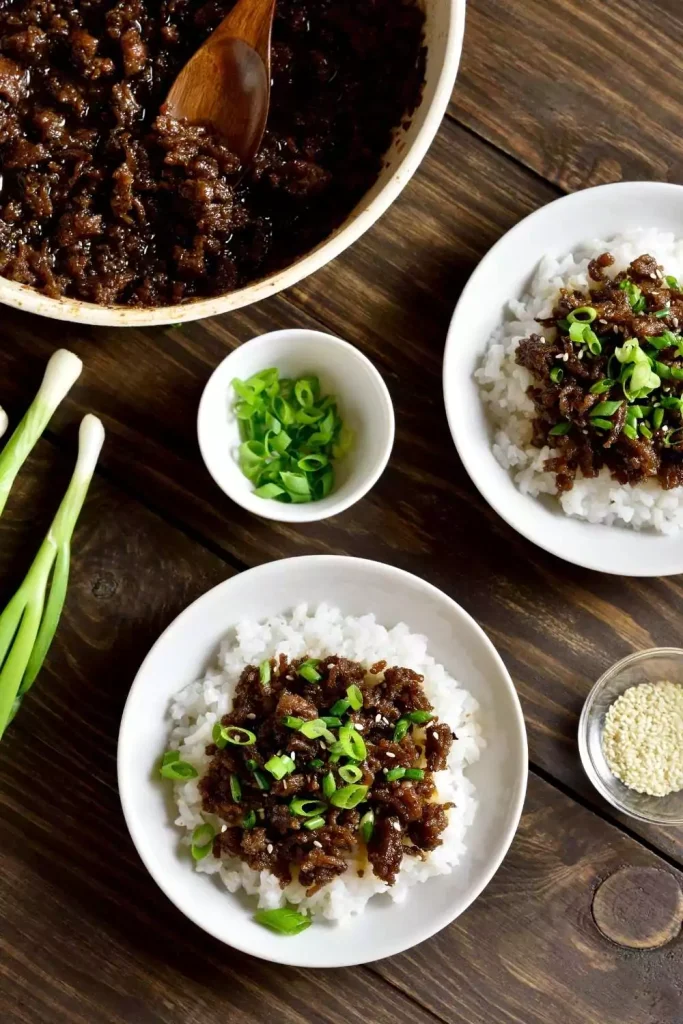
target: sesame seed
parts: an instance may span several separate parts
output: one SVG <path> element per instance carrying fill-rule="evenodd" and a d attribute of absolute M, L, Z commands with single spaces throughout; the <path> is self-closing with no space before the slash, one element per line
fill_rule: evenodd
<path fill-rule="evenodd" d="M 383 768 L 383 770 L 382 770 L 384 774 L 386 774 L 388 773 L 388 769 L 387 768 Z"/>
<path fill-rule="evenodd" d="M 438 740 L 440 738 L 436 730 L 432 731 L 432 737 L 436 740 Z"/>
<path fill-rule="evenodd" d="M 291 751 L 288 756 L 293 760 L 296 760 L 296 753 L 295 751 Z"/>
<path fill-rule="evenodd" d="M 329 663 L 327 666 L 328 671 L 332 670 L 335 666 L 334 663 Z"/>
<path fill-rule="evenodd" d="M 272 853 L 274 848 L 273 846 L 274 845 L 269 843 L 267 846 L 267 853 L 270 854 Z"/>
<path fill-rule="evenodd" d="M 381 722 L 382 718 L 381 714 L 378 713 L 375 717 L 375 722 L 377 723 Z"/>
<path fill-rule="evenodd" d="M 580 360 L 584 357 L 586 349 L 581 349 L 578 354 L 578 359 Z"/>
<path fill-rule="evenodd" d="M 396 754 L 390 751 L 387 751 L 385 755 L 389 758 L 395 758 Z"/>
<path fill-rule="evenodd" d="M 395 820 L 392 824 L 393 829 L 397 831 L 401 831 L 401 826 L 399 822 Z"/>
<path fill-rule="evenodd" d="M 564 357 L 564 353 L 560 353 L 555 356 L 555 360 L 558 361 L 562 361 Z"/>
<path fill-rule="evenodd" d="M 600 318 L 599 321 L 600 323 L 605 324 L 608 322 L 606 318 Z"/>
<path fill-rule="evenodd" d="M 314 839 L 313 844 L 316 848 L 322 849 L 322 843 L 317 840 L 315 840 Z"/>
<path fill-rule="evenodd" d="M 225 832 L 226 831 L 228 826 L 224 824 L 221 828 L 221 832 Z"/>
<path fill-rule="evenodd" d="M 363 725 L 359 723 L 355 723 L 354 726 L 354 728 L 358 731 L 363 731 Z"/>
<path fill-rule="evenodd" d="M 248 713 L 246 716 L 246 718 L 250 720 L 254 720 L 256 718 L 256 714 L 254 713 Z"/>
<path fill-rule="evenodd" d="M 606 714 L 602 742 L 605 758 L 612 773 L 631 789 L 654 796 L 663 796 L 683 789 L 683 686 L 667 681 L 632 685 L 611 705 Z"/>
<path fill-rule="evenodd" d="M 563 361 L 566 362 L 568 362 L 569 358 L 569 353 L 564 353 L 563 357 Z"/>

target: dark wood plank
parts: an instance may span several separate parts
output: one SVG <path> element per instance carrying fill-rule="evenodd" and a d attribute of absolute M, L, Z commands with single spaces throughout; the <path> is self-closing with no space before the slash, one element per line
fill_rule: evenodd
<path fill-rule="evenodd" d="M 597 928 L 591 912 L 594 889 L 625 865 L 641 869 L 664 868 L 663 864 L 628 837 L 532 777 L 523 820 L 512 849 L 492 885 L 464 916 L 428 943 L 376 966 L 381 974 L 451 1024 L 546 1024 L 557 1021 L 566 1024 L 677 1024 L 683 1017 L 683 945 L 679 942 L 635 955 L 606 939 Z M 681 873 L 665 868 L 674 886 L 682 881 Z M 642 902 L 639 910 L 646 916 L 649 908 Z"/>
<path fill-rule="evenodd" d="M 662 868 L 660 860 L 534 776 L 527 811 L 510 859 L 483 898 L 450 928 L 415 951 L 367 969 L 311 972 L 274 967 L 226 949 L 181 918 L 145 873 L 126 834 L 115 788 L 115 743 L 120 712 L 132 675 L 156 633 L 194 596 L 230 573 L 223 562 L 104 481 L 96 482 L 78 531 L 68 605 L 46 669 L 0 747 L 0 798 L 4 839 L 0 848 L 0 1004 L 8 1024 L 220 1024 L 260 1024 L 267 1019 L 296 1024 L 427 1024 L 436 1018 L 468 1024 L 531 1023 L 674 1024 L 680 1011 L 680 944 L 636 964 L 600 935 L 589 914 L 593 887 L 622 864 Z M 44 443 L 28 467 L 0 525 L 0 577 L 8 589 L 21 570 L 13 551 L 27 555 L 37 527 L 25 510 L 38 507 L 45 521 L 69 471 L 68 461 Z M 615 1017 L 621 992 L 631 1015 Z M 578 993 L 570 1011 L 563 1003 L 572 984 Z M 657 1017 L 647 1016 L 656 997 Z"/>
<path fill-rule="evenodd" d="M 495 238 L 536 205 L 552 197 L 554 190 L 448 121 L 419 174 L 385 218 L 350 251 L 290 293 L 232 315 L 175 329 L 112 331 L 65 328 L 61 338 L 50 323 L 8 310 L 4 329 L 13 342 L 0 350 L 3 396 L 16 414 L 34 387 L 45 359 L 55 346 L 66 342 L 85 359 L 88 369 L 54 422 L 57 432 L 73 433 L 76 419 L 90 407 L 103 414 L 111 437 L 102 461 L 108 472 L 164 515 L 210 541 L 237 564 L 257 564 L 271 558 L 311 552 L 336 551 L 385 560 L 419 574 L 447 591 L 483 624 L 506 659 L 523 698 L 534 763 L 590 799 L 596 799 L 579 765 L 575 737 L 580 707 L 592 683 L 613 661 L 642 646 L 681 643 L 683 596 L 679 580 L 624 582 L 573 568 L 541 552 L 514 533 L 478 498 L 453 449 L 441 403 L 440 363 L 449 316 L 463 280 Z M 297 529 L 263 522 L 237 508 L 217 490 L 199 460 L 195 438 L 196 409 L 203 385 L 217 362 L 235 345 L 258 332 L 296 324 L 327 327 L 351 340 L 372 357 L 387 379 L 397 409 L 397 442 L 390 466 L 371 495 L 338 519 Z M 642 834 L 671 856 L 683 861 L 683 830 L 643 829 Z"/>
<path fill-rule="evenodd" d="M 231 574 L 226 565 L 111 486 L 97 480 L 77 531 L 68 604 L 46 667 L 0 746 L 0 812 L 3 823 L 0 851 L 0 1004 L 6 1024 L 215 1024 L 258 1024 L 267 1018 L 287 1024 L 393 1024 L 429 1024 L 430 1016 L 366 970 L 309 972 L 274 967 L 227 949 L 185 920 L 154 885 L 136 855 L 126 831 L 117 795 L 115 759 L 119 717 L 134 673 L 157 634 L 189 601 Z M 69 472 L 68 461 L 45 442 L 21 478 L 0 526 L 0 599 L 16 583 Z M 40 508 L 40 523 L 27 513 Z"/>
<path fill-rule="evenodd" d="M 680 127 L 683 113 L 683 84 L 677 52 L 683 39 L 683 10 L 678 0 L 667 0 L 645 5 L 637 0 L 603 0 L 581 3 L 570 0 L 526 0 L 522 3 L 505 3 L 498 0 L 469 0 L 467 32 L 462 65 L 450 108 L 453 117 L 566 191 L 612 181 L 649 179 L 679 181 L 683 167 Z"/>

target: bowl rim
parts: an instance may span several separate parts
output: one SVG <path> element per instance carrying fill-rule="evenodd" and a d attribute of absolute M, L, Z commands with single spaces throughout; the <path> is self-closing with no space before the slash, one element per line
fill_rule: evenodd
<path fill-rule="evenodd" d="M 431 145 L 447 109 L 459 70 L 465 30 L 466 0 L 443 0 L 443 10 L 449 12 L 445 50 L 441 66 L 435 74 L 436 84 L 432 100 L 419 131 L 398 160 L 396 170 L 367 207 L 359 210 L 363 197 L 341 226 L 329 237 L 288 267 L 233 292 L 180 305 L 142 309 L 112 306 L 108 307 L 69 298 L 51 298 L 28 286 L 0 277 L 0 304 L 61 321 L 98 326 L 123 327 L 145 327 L 181 324 L 233 311 L 265 299 L 296 284 L 334 259 L 355 242 L 386 212 L 415 173 Z"/>
<path fill-rule="evenodd" d="M 412 936 L 409 945 L 398 942 L 371 959 L 360 961 L 352 957 L 316 964 L 320 968 L 357 966 L 396 955 L 425 941 L 441 930 L 467 910 L 488 885 L 500 867 L 517 832 L 521 818 L 528 784 L 528 739 L 520 698 L 510 674 L 495 646 L 478 622 L 448 594 L 419 576 L 389 564 L 352 556 L 331 554 L 295 556 L 277 561 L 292 569 L 308 564 L 318 566 L 323 573 L 326 566 L 343 563 L 351 569 L 359 564 L 392 577 L 398 586 L 405 581 L 445 602 L 453 614 L 462 618 L 484 646 L 499 672 L 501 682 L 510 696 L 522 768 L 511 792 L 507 827 L 501 831 L 496 855 L 491 858 L 477 885 L 472 886 L 465 897 L 444 906 L 428 925 Z M 175 888 L 156 868 L 147 855 L 143 842 L 138 842 L 139 831 L 137 817 L 132 811 L 130 797 L 135 785 L 124 765 L 123 745 L 129 717 L 133 714 L 133 699 L 135 691 L 142 687 L 145 670 L 170 633 L 176 629 L 199 607 L 207 605 L 229 588 L 238 577 L 249 575 L 255 580 L 267 575 L 274 563 L 266 562 L 237 574 L 211 588 L 188 605 L 164 630 L 146 655 L 131 686 L 122 715 L 117 741 L 117 779 L 119 796 L 127 828 L 137 853 L 151 877 L 174 906 L 198 927 L 226 945 L 262 959 L 292 967 L 313 966 L 289 954 L 283 946 L 283 956 L 264 956 L 243 942 L 238 929 L 229 943 L 206 924 L 199 915 L 178 905 L 174 895 Z"/>
<path fill-rule="evenodd" d="M 655 656 L 679 657 L 683 662 L 683 648 L 669 647 L 653 647 L 627 655 L 613 664 L 602 673 L 589 692 L 584 702 L 578 724 L 577 733 L 580 757 L 584 771 L 598 793 L 614 808 L 624 815 L 646 823 L 675 827 L 683 825 L 683 817 L 676 819 L 644 814 L 629 807 L 612 794 L 604 784 L 591 755 L 587 739 L 589 718 L 596 700 L 606 684 L 615 674 L 630 665 Z"/>
<path fill-rule="evenodd" d="M 457 302 L 449 324 L 442 369 L 442 385 L 446 414 L 451 435 L 459 457 L 470 479 L 490 507 L 516 532 L 539 548 L 561 559 L 579 567 L 610 575 L 648 578 L 680 574 L 683 570 L 683 561 L 668 568 L 658 567 L 655 573 L 645 566 L 629 567 L 627 572 L 624 565 L 616 566 L 586 554 L 581 546 L 573 547 L 570 553 L 561 543 L 538 538 L 534 525 L 534 518 L 510 514 L 498 486 L 486 479 L 479 469 L 476 458 L 460 434 L 455 408 L 457 397 L 456 389 L 449 384 L 452 377 L 451 366 L 456 357 L 456 336 L 459 316 L 481 277 L 494 265 L 501 251 L 525 233 L 531 225 L 542 219 L 550 208 L 564 207 L 565 211 L 574 206 L 580 207 L 588 202 L 603 199 L 607 205 L 612 197 L 630 192 L 657 194 L 669 193 L 672 199 L 683 202 L 683 184 L 655 181 L 620 181 L 595 186 L 557 197 L 534 210 L 515 224 L 496 241 L 473 270 Z M 539 253 L 536 261 L 529 269 L 530 277 L 544 253 Z M 601 525 L 565 517 L 586 526 Z M 526 495 L 527 501 L 537 503 L 541 500 Z M 668 539 L 668 535 L 662 534 L 656 537 L 663 542 Z M 631 530 L 627 536 L 637 536 L 639 532 Z M 586 240 L 590 235 L 590 225 L 585 232 Z M 518 296 L 508 296 L 507 301 Z"/>
<path fill-rule="evenodd" d="M 375 485 L 387 467 L 394 446 L 395 434 L 395 413 L 390 393 L 384 380 L 376 367 L 368 357 L 352 344 L 332 334 L 305 328 L 286 328 L 255 336 L 233 349 L 213 371 L 202 393 L 197 414 L 197 433 L 200 452 L 205 466 L 214 481 L 224 494 L 248 512 L 267 520 L 292 524 L 317 522 L 342 513 L 362 499 Z M 380 454 L 371 470 L 345 498 L 334 500 L 334 492 L 320 501 L 291 505 L 255 498 L 252 491 L 227 488 L 214 472 L 205 422 L 214 400 L 213 390 L 223 376 L 228 376 L 228 366 L 232 360 L 236 361 L 248 346 L 256 349 L 276 339 L 286 343 L 287 337 L 293 334 L 305 336 L 319 346 L 326 345 L 343 352 L 349 363 L 355 361 L 376 385 L 382 402 L 386 427 Z M 226 458 L 231 458 L 230 453 L 226 453 Z M 288 514 L 283 515 L 283 510 L 288 510 Z"/>

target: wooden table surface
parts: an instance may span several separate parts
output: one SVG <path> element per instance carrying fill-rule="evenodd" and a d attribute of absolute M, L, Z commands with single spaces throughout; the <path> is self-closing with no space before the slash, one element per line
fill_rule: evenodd
<path fill-rule="evenodd" d="M 43 675 L 0 747 L 0 1020 L 14 1024 L 261 1024 L 379 1024 L 409 1020 L 415 1024 L 679 1024 L 683 1019 L 683 964 L 678 897 L 683 861 L 683 830 L 644 827 L 621 818 L 599 800 L 583 776 L 576 745 L 577 717 L 592 682 L 616 659 L 649 645 L 683 645 L 682 579 L 629 580 L 598 575 L 558 561 L 517 536 L 484 504 L 460 465 L 446 428 L 439 373 L 449 317 L 464 282 L 487 249 L 521 217 L 568 191 L 617 179 L 683 179 L 683 5 L 677 0 L 470 0 L 463 63 L 448 115 L 418 174 L 383 219 L 338 260 L 288 292 L 234 314 L 178 328 L 114 331 L 58 324 L 3 308 L 0 324 L 0 398 L 14 420 L 32 396 L 49 353 L 65 343 L 84 359 L 86 370 L 23 473 L 0 530 L 0 598 L 7 599 L 71 469 L 78 419 L 88 410 L 102 415 L 109 434 L 100 469 L 79 527 L 67 608 Z M 391 562 L 441 587 L 478 619 L 499 649 L 519 689 L 528 728 L 531 764 L 525 813 L 509 856 L 484 895 L 447 930 L 403 955 L 355 970 L 289 970 L 257 961 L 224 947 L 183 919 L 146 874 L 128 838 L 117 795 L 115 764 L 118 721 L 134 672 L 156 636 L 183 607 L 214 584 L 250 566 L 285 556 L 317 552 L 347 553 Z M 220 494 L 201 464 L 195 438 L 196 405 L 211 370 L 236 344 L 265 331 L 294 325 L 340 333 L 374 360 L 388 383 L 397 410 L 397 443 L 388 469 L 369 497 L 335 520 L 298 528 L 259 521 Z M 619 905 L 631 908 L 631 921 L 621 919 Z M 657 949 L 632 949 L 672 938 Z"/>

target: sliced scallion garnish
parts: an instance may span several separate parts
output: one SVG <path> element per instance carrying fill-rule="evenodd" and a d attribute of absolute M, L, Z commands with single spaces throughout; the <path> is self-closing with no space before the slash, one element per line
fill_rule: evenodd
<path fill-rule="evenodd" d="M 423 725 L 430 721 L 434 718 L 434 712 L 422 710 L 415 710 L 417 711 L 410 712 L 407 717 L 414 723 L 419 725 Z"/>
<path fill-rule="evenodd" d="M 416 768 L 408 768 L 405 773 L 405 779 L 411 780 L 415 781 L 424 779 L 425 775 L 424 770 Z"/>
<path fill-rule="evenodd" d="M 264 767 L 275 779 L 279 781 L 287 775 L 292 773 L 295 768 L 295 763 L 288 755 L 275 755 L 265 762 Z"/>
<path fill-rule="evenodd" d="M 290 936 L 299 934 L 312 924 L 311 918 L 288 907 L 276 909 L 266 910 L 258 910 L 254 915 L 254 921 L 279 934 Z"/>
<path fill-rule="evenodd" d="M 162 762 L 160 769 L 160 773 L 162 777 L 175 781 L 185 781 L 199 777 L 198 773 L 194 766 L 178 757 L 170 761 Z"/>
<path fill-rule="evenodd" d="M 365 785 L 351 784 L 336 790 L 329 800 L 335 806 L 344 809 L 351 809 L 355 807 L 365 799 L 369 787 Z"/>
<path fill-rule="evenodd" d="M 388 782 L 398 781 L 404 777 L 406 773 L 406 768 L 401 766 L 396 767 L 391 769 L 387 772 L 386 778 Z"/>
<path fill-rule="evenodd" d="M 587 306 L 578 307 L 570 312 L 567 317 L 567 321 L 570 323 L 578 322 L 586 324 L 591 323 L 597 318 L 597 311 L 594 307 Z"/>
<path fill-rule="evenodd" d="M 255 811 L 252 808 L 245 816 L 242 821 L 242 828 L 246 830 L 252 829 L 256 824 L 256 820 L 257 820 Z"/>
<path fill-rule="evenodd" d="M 233 773 L 230 777 L 230 784 L 231 794 L 234 802 L 238 804 L 241 800 L 242 792 L 240 781 L 237 775 Z"/>
<path fill-rule="evenodd" d="M 360 710 L 363 706 L 363 694 L 357 685 L 352 685 L 347 688 L 346 694 L 350 707 L 354 710 Z"/>
<path fill-rule="evenodd" d="M 564 372 L 562 368 L 558 366 L 554 366 L 551 370 L 549 375 L 552 382 L 559 384 L 562 381 L 564 376 Z"/>
<path fill-rule="evenodd" d="M 213 840 L 215 836 L 215 831 L 211 825 L 206 823 L 196 827 L 192 833 L 191 844 L 191 853 L 194 860 L 199 861 L 206 857 L 212 850 Z"/>
<path fill-rule="evenodd" d="M 327 810 L 326 804 L 321 801 L 309 798 L 296 798 L 290 802 L 289 806 L 292 813 L 300 817 L 315 817 Z"/>
<path fill-rule="evenodd" d="M 262 686 L 267 687 L 271 679 L 271 665 L 269 660 L 264 660 L 259 666 L 259 675 Z"/>
<path fill-rule="evenodd" d="M 358 782 L 362 777 L 362 770 L 356 765 L 347 764 L 339 768 L 339 774 L 343 781 L 350 784 Z"/>
<path fill-rule="evenodd" d="M 396 743 L 400 743 L 407 733 L 410 726 L 410 720 L 404 716 L 403 718 L 399 719 L 394 729 L 393 740 Z"/>
<path fill-rule="evenodd" d="M 556 424 L 548 431 L 548 436 L 564 436 L 570 432 L 572 424 L 568 421 L 564 421 Z"/>
<path fill-rule="evenodd" d="M 325 776 L 323 780 L 322 787 L 323 794 L 328 801 L 336 790 L 336 784 L 333 772 L 329 771 Z"/>
<path fill-rule="evenodd" d="M 319 682 L 322 678 L 319 672 L 317 672 L 316 667 L 319 663 L 319 659 L 309 659 L 299 666 L 298 673 L 299 675 L 309 682 L 314 683 Z"/>
<path fill-rule="evenodd" d="M 293 730 L 300 730 L 304 724 L 304 720 L 295 716 L 288 716 L 290 715 L 282 717 L 282 723 L 284 726 Z"/>
<path fill-rule="evenodd" d="M 366 844 L 370 841 L 374 828 L 374 823 L 375 819 L 373 810 L 369 810 L 364 813 L 359 822 L 359 829 L 361 837 Z"/>
<path fill-rule="evenodd" d="M 325 824 L 325 819 L 321 816 L 318 816 L 306 819 L 303 823 L 303 827 L 309 830 L 314 830 L 323 827 Z"/>
<path fill-rule="evenodd" d="M 339 699 L 335 703 L 330 710 L 331 715 L 339 717 L 345 714 L 350 706 L 350 702 L 345 699 Z"/>

